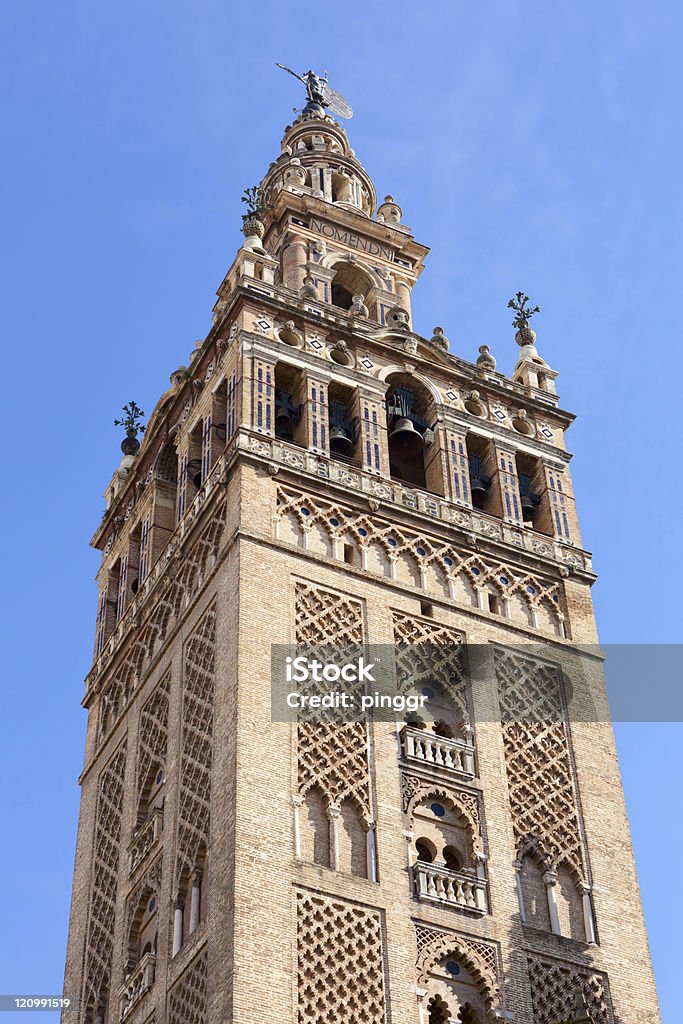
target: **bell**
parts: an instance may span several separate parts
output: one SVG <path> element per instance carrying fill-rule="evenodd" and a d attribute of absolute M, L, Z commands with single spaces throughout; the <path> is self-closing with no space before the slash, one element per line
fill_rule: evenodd
<path fill-rule="evenodd" d="M 399 418 L 396 423 L 395 427 L 389 437 L 389 443 L 392 454 L 401 459 L 411 458 L 421 453 L 424 443 L 422 436 L 415 428 L 413 422 L 407 418 Z"/>
<path fill-rule="evenodd" d="M 349 457 L 353 454 L 354 449 L 354 445 L 344 429 L 340 426 L 332 426 L 330 430 L 329 441 L 330 451 L 336 454 Z"/>
<path fill-rule="evenodd" d="M 527 522 L 532 521 L 536 512 L 539 502 L 530 494 L 523 494 L 520 497 L 520 501 L 522 510 L 523 520 Z"/>
<path fill-rule="evenodd" d="M 472 498 L 472 503 L 475 508 L 482 509 L 484 504 L 489 487 L 488 483 L 480 477 L 470 477 L 470 486 Z"/>
<path fill-rule="evenodd" d="M 293 430 L 292 415 L 282 407 L 280 407 L 275 417 L 275 430 L 276 436 L 286 438 L 292 436 Z"/>
<path fill-rule="evenodd" d="M 201 471 L 193 475 L 193 483 L 196 489 L 199 490 L 201 486 L 202 482 L 202 476 Z"/>

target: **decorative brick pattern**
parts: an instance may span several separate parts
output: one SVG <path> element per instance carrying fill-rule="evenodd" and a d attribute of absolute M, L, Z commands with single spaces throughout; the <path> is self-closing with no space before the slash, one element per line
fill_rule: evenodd
<path fill-rule="evenodd" d="M 113 947 L 113 924 L 115 916 L 120 854 L 121 820 L 124 792 L 124 776 L 127 750 L 123 743 L 100 775 L 95 824 L 92 892 L 86 942 L 83 1001 L 86 1014 L 93 1014 L 100 1000 L 104 1001 L 110 991 Z"/>
<path fill-rule="evenodd" d="M 567 963 L 529 955 L 528 964 L 536 1024 L 555 1024 L 573 1019 L 576 995 L 582 993 L 594 1024 L 612 1024 L 613 1018 L 607 978 L 603 973 Z"/>
<path fill-rule="evenodd" d="M 495 653 L 495 669 L 498 686 L 512 820 L 518 850 L 531 843 L 552 867 L 564 861 L 580 875 L 584 874 L 581 837 L 567 730 L 557 672 L 554 666 L 496 648 Z"/>
<path fill-rule="evenodd" d="M 216 611 L 214 606 L 205 613 L 185 647 L 181 762 L 176 873 L 178 879 L 185 867 L 191 871 L 200 848 L 208 846 L 210 809 L 213 715 Z"/>
<path fill-rule="evenodd" d="M 170 991 L 168 1024 L 204 1024 L 207 1020 L 207 975 L 208 957 L 205 948 L 186 969 Z"/>
<path fill-rule="evenodd" d="M 386 1020 L 382 931 L 380 915 L 375 911 L 345 902 L 307 893 L 298 893 L 298 1024 L 319 1024 L 322 1019 L 338 1024 L 383 1024 Z"/>

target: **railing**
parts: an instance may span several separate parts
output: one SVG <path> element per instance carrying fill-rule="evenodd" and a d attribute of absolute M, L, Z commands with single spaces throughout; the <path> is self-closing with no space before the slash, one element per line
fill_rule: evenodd
<path fill-rule="evenodd" d="M 162 807 L 156 807 L 151 812 L 146 820 L 136 832 L 129 847 L 131 861 L 130 868 L 131 873 L 135 871 L 138 866 L 147 856 L 151 849 L 156 845 L 163 828 L 163 811 Z"/>
<path fill-rule="evenodd" d="M 419 898 L 469 910 L 478 913 L 486 913 L 487 907 L 486 882 L 467 873 L 419 861 L 412 867 L 416 893 Z"/>
<path fill-rule="evenodd" d="M 401 738 L 404 758 L 431 765 L 471 777 L 475 775 L 474 754 L 473 746 L 462 740 L 441 737 L 430 732 L 406 725 L 401 732 Z"/>
<path fill-rule="evenodd" d="M 124 985 L 119 991 L 120 1009 L 119 1020 L 123 1021 L 137 1004 L 145 993 L 151 988 L 154 982 L 156 961 L 156 956 L 148 952 L 137 965 L 127 979 Z"/>

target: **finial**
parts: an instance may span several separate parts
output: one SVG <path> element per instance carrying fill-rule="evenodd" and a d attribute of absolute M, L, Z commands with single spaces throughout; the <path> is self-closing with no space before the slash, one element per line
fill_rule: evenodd
<path fill-rule="evenodd" d="M 126 431 L 126 436 L 121 444 L 121 449 L 124 455 L 135 455 L 140 447 L 140 443 L 137 437 L 138 433 L 144 433 L 145 426 L 139 421 L 146 415 L 134 400 L 122 406 L 123 418 L 118 418 L 114 420 L 114 425 L 124 427 Z"/>
<path fill-rule="evenodd" d="M 445 352 L 448 352 L 449 348 L 449 340 L 445 335 L 442 327 L 437 326 L 433 328 L 433 335 L 430 342 Z"/>
<path fill-rule="evenodd" d="M 490 348 L 486 344 L 479 347 L 480 356 L 477 359 L 476 364 L 480 369 L 485 370 L 494 371 L 496 368 L 496 359 L 490 352 Z"/>
<path fill-rule="evenodd" d="M 529 325 L 529 319 L 541 310 L 538 306 L 532 308 L 527 304 L 531 301 L 528 295 L 519 290 L 514 298 L 510 299 L 507 306 L 515 311 L 515 316 L 512 322 L 512 326 L 516 328 L 515 339 L 520 346 L 534 346 L 536 335 Z"/>
<path fill-rule="evenodd" d="M 351 107 L 341 95 L 329 86 L 326 71 L 322 77 L 310 70 L 300 75 L 284 65 L 278 63 L 276 66 L 292 75 L 304 84 L 306 88 L 307 103 L 303 111 L 304 114 L 313 115 L 324 117 L 326 107 L 334 114 L 348 119 L 352 117 L 353 112 Z"/>
<path fill-rule="evenodd" d="M 245 248 L 263 252 L 261 241 L 265 232 L 265 226 L 262 219 L 262 215 L 271 208 L 271 204 L 266 202 L 263 189 L 259 185 L 245 189 L 240 201 L 246 205 L 248 211 L 242 215 L 242 230 L 245 236 Z"/>

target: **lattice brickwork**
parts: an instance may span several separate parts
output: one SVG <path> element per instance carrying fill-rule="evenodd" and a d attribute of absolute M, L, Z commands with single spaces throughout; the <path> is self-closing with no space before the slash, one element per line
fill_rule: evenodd
<path fill-rule="evenodd" d="M 167 746 L 169 698 L 171 675 L 168 671 L 143 707 L 140 717 L 137 768 L 138 800 L 142 789 L 148 779 L 149 772 L 154 765 L 165 763 Z"/>
<path fill-rule="evenodd" d="M 381 918 L 377 911 L 307 893 L 298 893 L 298 980 L 299 1024 L 319 1024 L 322 1020 L 341 1024 L 384 1024 L 386 1017 L 384 989 L 384 969 Z"/>
<path fill-rule="evenodd" d="M 121 819 L 124 793 L 124 778 L 126 759 L 126 744 L 123 743 L 100 775 L 95 822 L 92 892 L 85 951 L 84 976 L 86 980 L 83 1001 L 86 1013 L 93 1013 L 99 1002 L 111 989 L 111 979 L 113 944 L 113 928 L 115 916 L 120 850 Z"/>
<path fill-rule="evenodd" d="M 416 972 L 419 984 L 428 984 L 432 972 L 448 958 L 460 959 L 470 971 L 480 987 L 480 992 L 485 1003 L 490 1008 L 498 997 L 501 968 L 497 946 L 462 934 L 442 931 L 415 923 L 417 946 Z"/>
<path fill-rule="evenodd" d="M 535 1024 L 553 1024 L 574 1019 L 576 993 L 583 993 L 594 1024 L 612 1024 L 613 1018 L 607 978 L 604 974 L 570 964 L 530 955 L 528 962 L 531 985 Z"/>
<path fill-rule="evenodd" d="M 337 806 L 346 798 L 352 798 L 366 813 L 370 814 L 370 787 L 367 759 L 367 730 L 363 722 L 340 722 L 334 724 L 302 722 L 298 726 L 298 787 L 302 796 L 315 785 L 319 788 L 329 803 Z M 297 644 L 361 645 L 363 641 L 363 615 L 361 602 L 351 598 L 315 587 L 306 583 L 297 583 L 295 595 L 295 634 Z"/>
<path fill-rule="evenodd" d="M 552 867 L 565 860 L 580 876 L 584 876 L 581 835 L 569 749 L 569 741 L 557 671 L 554 666 L 496 648 L 495 661 L 513 826 L 519 850 L 527 843 L 534 844 Z"/>
<path fill-rule="evenodd" d="M 169 1024 L 204 1024 L 207 1020 L 207 953 L 204 949 L 201 954 L 191 963 L 171 990 L 169 1000 Z"/>
<path fill-rule="evenodd" d="M 460 721 L 470 722 L 467 682 L 463 666 L 462 651 L 462 634 L 436 622 L 429 622 L 394 612 L 394 635 L 397 646 L 396 657 L 397 683 L 399 691 L 419 690 L 424 686 L 438 686 L 451 698 Z"/>
<path fill-rule="evenodd" d="M 100 720 L 99 739 L 101 743 L 120 716 L 141 676 L 154 654 L 166 640 L 173 625 L 181 619 L 189 598 L 195 594 L 204 581 L 218 552 L 225 525 L 225 502 L 218 507 L 198 539 L 180 561 L 171 563 L 178 566 L 175 578 L 167 576 L 166 586 L 146 621 L 135 634 L 120 667 L 104 691 L 101 702 L 102 711 Z M 106 648 L 102 658 L 102 667 L 107 662 Z"/>
<path fill-rule="evenodd" d="M 213 606 L 204 615 L 186 645 L 184 657 L 184 680 L 180 784 L 178 823 L 177 877 L 184 868 L 193 869 L 199 849 L 208 845 L 210 812 L 213 715 L 216 611 Z"/>

